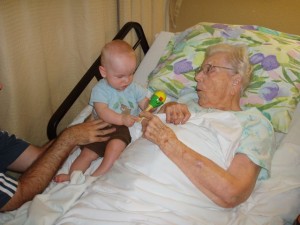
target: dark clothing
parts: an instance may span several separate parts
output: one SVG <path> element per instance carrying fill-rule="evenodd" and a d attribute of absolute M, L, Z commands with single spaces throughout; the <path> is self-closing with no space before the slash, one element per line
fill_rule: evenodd
<path fill-rule="evenodd" d="M 30 144 L 24 141 L 25 140 L 17 139 L 15 135 L 11 135 L 4 131 L 0 131 L 0 208 L 4 206 L 10 199 L 15 193 L 17 188 L 18 183 L 15 178 L 13 178 L 5 174 L 6 171 L 8 166 L 14 162 L 25 150 L 29 145 Z"/>
<path fill-rule="evenodd" d="M 107 135 L 108 136 L 110 136 L 110 138 L 108 141 L 104 142 L 97 142 L 90 144 L 84 146 L 87 147 L 87 148 L 95 152 L 100 156 L 98 157 L 103 157 L 108 142 L 113 139 L 118 139 L 122 140 L 127 146 L 131 141 L 131 138 L 130 133 L 128 127 L 121 125 L 123 126 L 117 125 L 112 125 L 112 126 L 105 128 L 108 129 L 115 126 L 116 130 L 116 131 L 112 133 Z"/>

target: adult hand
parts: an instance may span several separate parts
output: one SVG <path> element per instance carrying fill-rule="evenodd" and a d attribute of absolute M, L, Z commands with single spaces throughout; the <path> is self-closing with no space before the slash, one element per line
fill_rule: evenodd
<path fill-rule="evenodd" d="M 105 128 L 110 125 L 110 124 L 100 119 L 96 119 L 98 120 L 94 120 L 75 125 L 68 128 L 62 133 L 62 135 L 69 136 L 68 140 L 71 141 L 75 141 L 77 146 L 78 145 L 85 145 L 90 143 L 107 141 L 110 137 L 105 135 L 108 135 L 116 130 L 116 128 L 103 129 Z"/>
<path fill-rule="evenodd" d="M 173 102 L 169 102 L 164 105 L 159 112 L 167 114 L 166 115 L 166 122 L 169 123 L 178 124 L 182 124 L 186 123 L 189 118 L 190 118 L 191 114 L 188 109 L 187 105 L 179 103 Z"/>
<path fill-rule="evenodd" d="M 149 112 L 145 111 L 141 112 L 140 116 L 145 118 L 141 121 L 142 125 L 143 136 L 147 139 L 156 144 L 162 148 L 165 143 L 169 141 L 171 141 L 177 138 L 174 132 L 167 126 L 156 116 Z"/>
<path fill-rule="evenodd" d="M 6 205 L 1 208 L 0 211 L 8 211 L 16 209 L 26 202 L 33 199 L 35 195 L 40 193 L 45 190 L 45 189 L 59 169 L 76 145 L 83 145 L 95 142 L 100 142 L 108 140 L 110 137 L 103 136 L 115 131 L 115 128 L 105 129 L 109 124 L 101 120 L 94 120 L 72 126 L 62 131 L 60 135 L 47 146 L 48 147 L 40 157 L 36 159 L 26 171 L 20 176 L 16 192 Z M 30 151 L 34 146 L 30 146 L 24 151 Z"/>

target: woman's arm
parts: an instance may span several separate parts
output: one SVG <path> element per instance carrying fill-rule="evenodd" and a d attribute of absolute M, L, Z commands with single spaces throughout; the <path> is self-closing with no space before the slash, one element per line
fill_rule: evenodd
<path fill-rule="evenodd" d="M 200 190 L 219 206 L 226 208 L 234 207 L 243 202 L 249 197 L 253 190 L 260 170 L 260 167 L 256 165 L 244 154 L 237 154 L 234 158 L 228 170 L 225 170 L 212 161 L 200 154 L 194 151 L 178 140 L 174 132 L 168 127 L 163 124 L 158 117 L 143 112 L 143 116 L 150 121 L 143 120 L 143 125 L 144 137 L 157 144 L 164 153 L 169 158 L 180 168 L 196 187 Z"/>
<path fill-rule="evenodd" d="M 16 192 L 6 205 L 3 206 L 0 211 L 8 211 L 17 209 L 26 202 L 32 200 L 34 196 L 44 191 L 65 160 L 76 145 L 83 145 L 94 142 L 100 142 L 108 140 L 109 137 L 101 137 L 116 130 L 114 128 L 103 130 L 109 124 L 99 120 L 95 120 L 93 121 L 87 122 L 70 127 L 63 131 L 58 137 L 39 158 L 37 158 L 29 168 L 20 176 Z M 32 146 L 27 147 L 32 149 Z"/>

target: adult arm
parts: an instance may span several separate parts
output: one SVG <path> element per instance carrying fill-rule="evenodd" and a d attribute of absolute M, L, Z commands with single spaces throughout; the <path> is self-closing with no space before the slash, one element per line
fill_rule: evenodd
<path fill-rule="evenodd" d="M 41 147 L 38 147 L 33 145 L 29 145 L 25 150 L 7 169 L 12 171 L 22 173 L 29 168 L 34 161 L 38 158 L 39 158 L 41 154 L 51 146 L 54 140 L 52 140 L 50 141 Z"/>
<path fill-rule="evenodd" d="M 34 196 L 44 191 L 52 179 L 64 162 L 70 153 L 76 145 L 85 145 L 94 142 L 100 142 L 108 140 L 109 137 L 102 137 L 105 135 L 115 131 L 115 128 L 105 130 L 101 130 L 109 124 L 99 120 L 95 120 L 72 126 L 64 130 L 43 153 L 39 158 L 35 160 L 31 166 L 20 176 L 17 189 L 13 196 L 0 210 L 1 211 L 10 211 L 18 208 L 26 202 L 32 200 Z"/>
<path fill-rule="evenodd" d="M 166 156 L 176 164 L 191 181 L 194 185 L 218 205 L 225 208 L 229 208 L 234 207 L 245 201 L 251 194 L 255 185 L 258 175 L 260 171 L 260 167 L 255 164 L 244 154 L 236 154 L 231 164 L 227 170 L 225 170 L 212 161 L 200 154 L 196 152 L 181 142 L 170 128 L 163 124 L 159 118 L 144 111 L 142 115 L 147 119 L 143 121 L 144 138 L 145 137 L 159 146 Z"/>

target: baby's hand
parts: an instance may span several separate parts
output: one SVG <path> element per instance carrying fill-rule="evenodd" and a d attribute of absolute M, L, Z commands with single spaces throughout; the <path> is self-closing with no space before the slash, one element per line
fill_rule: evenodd
<path fill-rule="evenodd" d="M 140 113 L 138 119 L 139 117 L 138 122 L 140 122 L 140 124 L 143 120 L 144 119 L 146 118 L 144 117 L 140 114 L 148 113 L 152 113 L 153 115 L 153 111 L 157 110 L 155 109 L 151 109 L 149 110 L 144 110 Z"/>
<path fill-rule="evenodd" d="M 124 125 L 128 127 L 134 126 L 132 125 L 136 122 L 138 122 L 139 118 L 139 117 L 134 116 L 130 115 L 122 115 L 122 120 Z"/>

